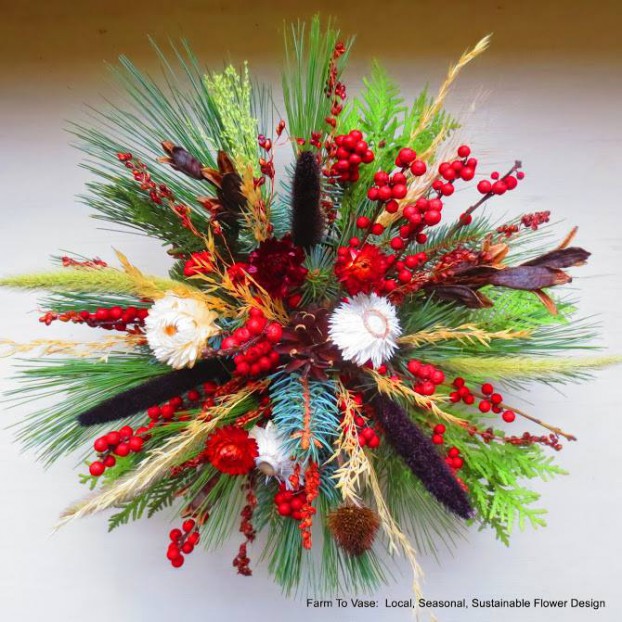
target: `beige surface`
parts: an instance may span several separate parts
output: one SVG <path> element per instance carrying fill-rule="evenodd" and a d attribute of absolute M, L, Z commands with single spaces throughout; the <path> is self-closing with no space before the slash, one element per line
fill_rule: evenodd
<path fill-rule="evenodd" d="M 353 60 L 363 66 L 370 55 L 380 55 L 410 96 L 427 81 L 436 88 L 449 61 L 484 33 L 495 31 L 493 49 L 464 74 L 449 101 L 449 109 L 469 118 L 463 135 L 478 154 L 484 172 L 521 157 L 528 175 L 522 190 L 505 197 L 492 208 L 503 214 L 551 208 L 562 223 L 559 235 L 576 222 L 581 228 L 578 241 L 595 253 L 587 267 L 574 271 L 583 315 L 600 314 L 606 345 L 621 353 L 620 309 L 620 152 L 622 148 L 619 2 L 353 2 L 127 2 L 0 2 L 0 189 L 0 273 L 42 268 L 58 248 L 110 259 L 113 247 L 123 249 L 135 263 L 148 270 L 163 271 L 167 264 L 157 242 L 101 228 L 74 199 L 88 177 L 76 166 L 80 156 L 69 147 L 65 121 L 83 114 L 83 102 L 97 103 L 101 92 L 115 95 L 104 82 L 103 60 L 112 61 L 121 51 L 152 68 L 146 33 L 163 40 L 185 34 L 205 61 L 250 58 L 253 69 L 273 80 L 282 19 L 328 6 L 348 32 L 359 32 Z M 164 516 L 124 528 L 108 537 L 104 518 L 85 520 L 48 539 L 57 512 L 81 492 L 70 460 L 46 472 L 27 455 L 20 455 L 7 430 L 0 435 L 0 463 L 3 499 L 0 520 L 0 620 L 64 622 L 204 620 L 409 620 L 408 612 L 390 609 L 356 614 L 351 609 L 318 612 L 282 598 L 261 567 L 252 580 L 236 577 L 229 566 L 236 549 L 235 539 L 221 553 L 192 555 L 181 573 L 170 570 L 164 557 L 168 524 Z M 586 610 L 479 613 L 473 610 L 439 615 L 444 622 L 619 620 L 622 615 L 619 587 L 620 563 L 619 370 L 609 370 L 588 386 L 568 386 L 563 393 L 539 388 L 522 398 L 534 413 L 574 431 L 581 441 L 565 449 L 558 459 L 573 475 L 541 488 L 549 511 L 549 529 L 518 534 L 509 550 L 494 541 L 491 533 L 472 532 L 452 556 L 443 553 L 440 567 L 431 556 L 421 558 L 427 577 L 425 589 L 429 597 L 496 596 L 607 598 L 608 609 L 594 613 Z M 56 334 L 70 338 L 84 334 L 72 326 L 47 329 L 37 323 L 35 296 L 1 292 L 2 335 L 24 340 Z M 402 579 L 375 597 L 409 597 L 407 568 Z M 470 196 L 457 192 L 448 203 L 448 213 L 457 215 Z M 8 362 L 0 359 L 0 390 L 10 387 Z M 22 407 L 4 413 L 7 422 L 17 421 L 29 409 Z M 358 73 L 352 70 L 352 85 L 358 84 Z"/>

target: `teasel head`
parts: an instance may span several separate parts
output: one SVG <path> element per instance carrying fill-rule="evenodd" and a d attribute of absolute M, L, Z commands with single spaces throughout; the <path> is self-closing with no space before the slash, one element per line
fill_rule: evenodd
<path fill-rule="evenodd" d="M 321 241 L 324 229 L 324 217 L 321 205 L 321 193 L 320 166 L 314 153 L 304 150 L 298 157 L 294 173 L 292 197 L 292 222 L 291 226 L 293 242 L 298 246 L 307 249 Z"/>
<path fill-rule="evenodd" d="M 372 547 L 380 524 L 380 519 L 377 513 L 369 507 L 363 505 L 359 506 L 348 503 L 330 512 L 327 516 L 327 524 L 330 531 L 337 543 L 344 551 L 353 556 L 360 556 Z"/>

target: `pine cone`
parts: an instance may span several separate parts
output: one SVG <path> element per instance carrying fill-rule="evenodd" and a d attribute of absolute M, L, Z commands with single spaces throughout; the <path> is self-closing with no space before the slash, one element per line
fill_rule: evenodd
<path fill-rule="evenodd" d="M 322 308 L 299 311 L 292 319 L 291 323 L 284 329 L 282 340 L 274 349 L 279 353 L 292 359 L 285 368 L 286 371 L 299 371 L 308 375 L 314 379 L 322 381 L 329 380 L 325 370 L 335 366 L 342 359 L 339 350 L 328 338 L 328 324 L 329 310 Z"/>
<path fill-rule="evenodd" d="M 376 512 L 366 506 L 344 505 L 328 514 L 327 519 L 328 528 L 339 546 L 351 555 L 358 556 L 370 549 L 373 544 L 380 523 L 380 519 Z"/>

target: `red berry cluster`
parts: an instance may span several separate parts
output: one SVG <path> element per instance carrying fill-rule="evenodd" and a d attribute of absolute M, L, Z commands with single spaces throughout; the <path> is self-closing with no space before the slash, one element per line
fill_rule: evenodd
<path fill-rule="evenodd" d="M 186 405 L 182 396 L 174 396 L 167 402 L 159 405 L 155 405 L 147 409 L 147 414 L 153 423 L 160 421 L 168 421 L 172 420 L 177 412 L 185 409 Z M 202 399 L 201 394 L 198 390 L 194 389 L 187 392 L 186 396 L 188 401 L 192 403 L 197 403 Z M 213 393 L 212 386 L 216 387 L 215 383 L 205 383 L 204 390 L 207 396 L 211 394 L 208 389 Z"/>
<path fill-rule="evenodd" d="M 542 212 L 537 212 L 523 215 L 521 219 L 521 223 L 524 227 L 529 228 L 535 231 L 539 228 L 539 226 L 545 223 L 548 223 L 550 219 L 550 211 L 540 211 Z"/>
<path fill-rule="evenodd" d="M 371 163 L 375 157 L 373 151 L 369 149 L 368 143 L 363 138 L 363 134 L 359 130 L 353 129 L 349 134 L 336 136 L 334 141 L 336 149 L 332 155 L 336 160 L 325 174 L 330 178 L 331 182 L 338 181 L 342 183 L 349 182 L 356 182 L 359 178 L 359 165 Z"/>
<path fill-rule="evenodd" d="M 502 413 L 502 419 L 509 424 L 515 420 L 516 416 L 514 411 L 504 409 L 503 402 L 503 396 L 495 390 L 491 383 L 484 383 L 481 387 L 481 392 L 483 396 L 479 398 L 478 409 L 483 413 L 487 413 L 491 411 L 496 414 Z M 458 377 L 453 382 L 453 386 L 457 389 L 449 394 L 450 400 L 455 403 L 462 401 L 468 405 L 474 405 L 476 397 L 466 385 L 464 378 Z"/>
<path fill-rule="evenodd" d="M 325 96 L 331 100 L 331 116 L 326 116 L 325 121 L 330 127 L 335 128 L 337 124 L 337 118 L 341 113 L 343 109 L 342 101 L 346 99 L 346 86 L 338 78 L 339 71 L 338 64 L 338 59 L 346 52 L 346 48 L 343 42 L 338 41 L 333 50 L 328 70 L 328 75 L 324 91 Z"/>
<path fill-rule="evenodd" d="M 430 364 L 427 364 L 415 359 L 410 359 L 407 364 L 407 368 L 410 373 L 418 379 L 413 388 L 416 393 L 427 396 L 433 395 L 436 391 L 436 387 L 445 381 L 445 375 L 441 370 Z"/>
<path fill-rule="evenodd" d="M 268 322 L 263 312 L 257 308 L 252 308 L 249 313 L 249 318 L 243 326 L 238 328 L 229 336 L 223 339 L 220 350 L 230 352 L 234 355 L 235 372 L 242 376 L 256 376 L 267 373 L 276 367 L 279 363 L 280 358 L 278 353 L 272 347 L 281 340 L 283 330 L 281 325 L 276 322 Z"/>
<path fill-rule="evenodd" d="M 200 542 L 200 535 L 196 527 L 196 521 L 193 519 L 186 519 L 182 525 L 182 529 L 176 528 L 172 529 L 169 534 L 170 542 L 166 555 L 173 567 L 178 568 L 184 564 L 184 555 L 192 553 L 195 547 Z"/>
<path fill-rule="evenodd" d="M 70 311 L 62 313 L 48 312 L 39 318 L 39 321 L 49 326 L 53 321 L 70 322 L 77 324 L 85 324 L 91 327 L 98 327 L 107 330 L 113 330 L 135 332 L 140 332 L 144 325 L 144 321 L 148 314 L 148 309 L 142 308 L 113 306 L 108 308 L 102 307 L 98 308 L 95 312 L 90 312 L 86 310 L 78 311 Z"/>
<path fill-rule="evenodd" d="M 278 491 L 273 499 L 278 513 L 282 516 L 291 518 L 298 521 L 302 520 L 303 516 L 301 511 L 305 503 L 305 488 L 300 488 L 297 490 L 288 490 L 285 484 L 281 483 Z"/>
<path fill-rule="evenodd" d="M 374 185 L 368 190 L 367 195 L 371 201 L 379 201 L 386 204 L 392 200 L 399 200 L 404 199 L 408 191 L 407 184 L 407 177 L 403 172 L 399 171 L 391 175 L 385 171 L 380 170 L 375 173 L 374 178 Z"/>
<path fill-rule="evenodd" d="M 448 449 L 447 456 L 445 460 L 447 464 L 452 470 L 457 471 L 462 468 L 464 464 L 464 460 L 460 455 L 458 448 L 453 446 Z"/>
<path fill-rule="evenodd" d="M 139 452 L 143 449 L 144 441 L 142 435 L 147 431 L 147 427 L 141 427 L 135 431 L 129 426 L 125 426 L 117 431 L 111 431 L 95 440 L 93 446 L 95 450 L 99 455 L 97 460 L 92 462 L 89 466 L 89 471 L 92 476 L 99 477 L 104 473 L 106 468 L 112 467 L 116 464 L 116 460 L 115 456 L 124 457 L 133 452 Z"/>
<path fill-rule="evenodd" d="M 497 170 L 490 174 L 491 180 L 482 180 L 477 184 L 477 188 L 480 193 L 484 195 L 501 195 L 508 191 L 515 189 L 517 186 L 519 181 L 523 179 L 525 175 L 523 171 L 518 171 L 515 175 L 513 174 L 516 169 L 520 167 L 518 163 L 511 172 L 502 177 Z"/>
<path fill-rule="evenodd" d="M 372 449 L 379 447 L 380 443 L 379 431 L 375 428 L 369 425 L 369 419 L 373 409 L 368 405 L 363 405 L 363 395 L 360 393 L 353 393 L 351 396 L 352 401 L 365 412 L 366 418 L 360 414 L 354 414 L 353 420 L 356 427 L 357 436 L 360 447 L 366 446 Z M 341 412 L 345 411 L 346 405 L 341 401 L 337 404 Z M 378 373 L 386 373 L 386 366 L 382 366 L 384 370 L 378 369 Z M 340 418 L 343 419 L 343 413 Z"/>

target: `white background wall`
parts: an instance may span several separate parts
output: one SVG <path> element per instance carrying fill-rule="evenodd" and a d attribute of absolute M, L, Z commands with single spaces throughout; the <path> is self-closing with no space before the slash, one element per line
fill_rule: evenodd
<path fill-rule="evenodd" d="M 317 8 L 337 14 L 344 30 L 359 33 L 351 75 L 354 85 L 370 54 L 382 58 L 409 94 L 428 83 L 437 88 L 449 61 L 486 32 L 495 31 L 493 49 L 464 73 L 449 101 L 449 110 L 464 114 L 475 98 L 479 103 L 463 133 L 487 172 L 521 157 L 528 175 L 524 185 L 490 208 L 505 213 L 551 209 L 560 224 L 559 237 L 575 223 L 581 228 L 577 242 L 594 253 L 588 266 L 574 270 L 582 315 L 599 315 L 605 347 L 622 352 L 620 321 L 620 152 L 622 148 L 619 13 L 616 2 L 600 2 L 596 8 L 580 2 L 462 2 L 343 2 L 305 4 L 304 16 Z M 124 53 L 152 63 L 144 34 L 187 35 L 205 60 L 250 58 L 253 71 L 275 80 L 282 19 L 296 16 L 295 2 L 177 2 L 174 9 L 164 2 L 10 3 L 3 1 L 0 46 L 0 274 L 46 268 L 47 258 L 59 249 L 110 259 L 113 247 L 123 249 L 137 265 L 152 271 L 165 271 L 167 259 L 155 241 L 100 229 L 74 198 L 88 178 L 77 166 L 79 154 L 70 148 L 65 121 L 82 116 L 83 102 L 98 103 L 100 94 L 110 94 L 102 62 Z M 181 572 L 171 569 L 163 555 L 169 523 L 165 515 L 106 534 L 106 517 L 87 519 L 49 536 L 59 510 L 83 492 L 70 459 L 46 471 L 12 443 L 12 430 L 1 430 L 0 619 L 26 622 L 172 620 L 407 620 L 408 612 L 388 609 L 373 613 L 310 610 L 300 602 L 283 598 L 261 566 L 251 580 L 236 576 L 230 565 L 238 542 L 215 554 L 192 554 Z M 439 561 L 423 556 L 426 595 L 432 598 L 511 597 L 606 598 L 607 608 L 599 611 L 453 612 L 438 614 L 441 621 L 619 620 L 622 615 L 619 579 L 622 573 L 620 538 L 619 370 L 602 371 L 591 385 L 567 386 L 562 393 L 536 387 L 526 398 L 533 413 L 574 432 L 580 439 L 557 456 L 572 475 L 541 487 L 550 527 L 516 534 L 509 549 L 496 542 L 490 532 L 475 533 Z M 76 327 L 39 325 L 34 295 L 0 291 L 1 335 L 19 340 L 55 336 L 67 338 L 82 334 Z M 404 576 L 375 596 L 380 599 L 410 596 L 408 571 L 404 565 Z M 10 362 L 0 358 L 0 390 L 12 388 Z M 23 406 L 2 412 L 2 423 L 18 422 L 29 410 Z M 458 192 L 448 203 L 458 215 L 463 205 Z"/>

